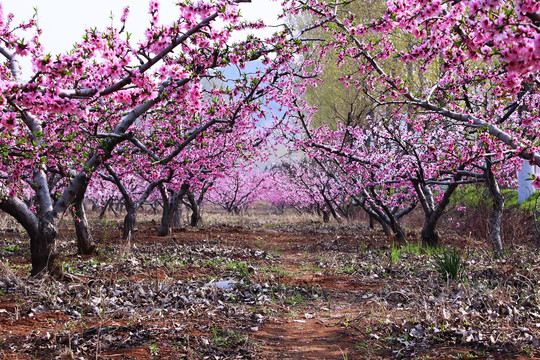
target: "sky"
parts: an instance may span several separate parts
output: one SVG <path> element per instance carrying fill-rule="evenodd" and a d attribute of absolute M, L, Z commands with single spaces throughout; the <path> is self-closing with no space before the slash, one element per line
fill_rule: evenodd
<path fill-rule="evenodd" d="M 130 6 L 130 14 L 126 26 L 126 31 L 132 33 L 133 40 L 141 38 L 150 18 L 148 14 L 148 0 L 95 0 L 91 1 L 69 0 L 0 0 L 4 14 L 13 13 L 15 17 L 15 22 L 18 23 L 33 16 L 35 7 L 38 11 L 38 24 L 43 30 L 42 42 L 45 51 L 54 54 L 69 51 L 74 43 L 81 39 L 85 29 L 89 27 L 95 27 L 103 29 L 111 24 L 111 12 L 114 17 L 113 21 L 117 25 L 125 7 Z M 263 19 L 267 25 L 276 25 L 280 23 L 277 17 L 281 9 L 280 1 L 264 0 L 252 0 L 252 3 L 240 3 L 241 13 L 247 20 L 254 20 Z M 176 0 L 161 0 L 160 20 L 165 23 L 171 23 L 178 13 L 174 4 Z M 261 31 L 257 36 L 270 36 L 276 29 L 270 28 Z"/>

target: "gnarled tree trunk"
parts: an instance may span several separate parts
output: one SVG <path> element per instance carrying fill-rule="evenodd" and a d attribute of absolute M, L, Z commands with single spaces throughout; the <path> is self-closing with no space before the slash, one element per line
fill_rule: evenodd
<path fill-rule="evenodd" d="M 176 229 L 180 229 L 182 226 L 182 205 L 181 202 L 175 210 L 174 209 L 173 219 L 172 228 Z"/>
<path fill-rule="evenodd" d="M 74 222 L 76 233 L 78 253 L 82 255 L 90 255 L 94 253 L 96 248 L 91 235 L 89 229 L 83 202 L 84 197 L 84 193 L 77 196 L 71 210 Z"/>
<path fill-rule="evenodd" d="M 172 232 L 172 228 L 174 220 L 175 214 L 178 210 L 181 204 L 182 199 L 188 190 L 190 185 L 184 183 L 179 190 L 175 192 L 170 197 L 167 193 L 167 189 L 162 185 L 159 186 L 159 189 L 162 196 L 163 204 L 163 212 L 161 220 L 161 224 L 158 232 L 158 236 L 169 236 Z"/>
<path fill-rule="evenodd" d="M 191 217 L 190 226 L 195 227 L 197 227 L 201 220 L 200 207 L 195 198 L 192 192 L 188 192 L 187 197 L 190 206 L 189 206 L 192 212 Z"/>
<path fill-rule="evenodd" d="M 437 247 L 439 242 L 439 235 L 436 229 L 437 221 L 430 222 L 427 218 L 421 232 L 422 246 L 427 247 Z"/>
<path fill-rule="evenodd" d="M 30 236 L 30 241 L 32 268 L 31 273 L 32 276 L 38 276 L 47 273 L 52 273 L 54 269 L 57 255 L 55 240 L 58 233 L 57 227 L 51 222 L 41 219 L 40 219 L 37 233 Z"/>
<path fill-rule="evenodd" d="M 439 220 L 443 214 L 446 207 L 449 204 L 451 196 L 458 186 L 462 175 L 456 174 L 458 175 L 454 175 L 453 182 L 451 182 L 447 185 L 442 198 L 436 206 L 433 194 L 429 185 L 420 183 L 417 179 L 413 180 L 413 184 L 417 193 L 420 202 L 424 211 L 425 221 L 421 232 L 422 246 L 427 247 L 437 247 L 439 243 L 439 235 L 436 229 Z"/>

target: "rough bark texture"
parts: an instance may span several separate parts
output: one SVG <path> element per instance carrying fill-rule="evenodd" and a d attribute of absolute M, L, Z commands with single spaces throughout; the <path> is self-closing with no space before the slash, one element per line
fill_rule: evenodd
<path fill-rule="evenodd" d="M 53 271 L 55 266 L 55 260 L 57 256 L 55 241 L 58 231 L 57 227 L 52 223 L 41 219 L 39 223 L 38 232 L 30 238 L 32 267 L 31 274 L 33 276 L 40 276 Z"/>
<path fill-rule="evenodd" d="M 190 208 L 192 211 L 190 225 L 193 227 L 197 227 L 201 220 L 200 206 L 199 205 L 195 199 L 194 194 L 190 192 L 187 194 L 187 198 L 189 202 Z"/>
<path fill-rule="evenodd" d="M 381 224 L 384 234 L 388 237 L 391 237 L 392 235 L 392 231 L 389 225 L 384 222 L 380 221 L 382 222 L 378 222 Z"/>
<path fill-rule="evenodd" d="M 437 231 L 436 230 L 436 226 L 437 222 L 431 222 L 427 220 L 426 220 L 425 224 L 421 232 L 422 244 L 423 247 L 437 247 L 439 242 L 439 235 Z"/>
<path fill-rule="evenodd" d="M 423 184 L 421 185 L 417 182 L 413 182 L 425 215 L 425 220 L 423 228 L 421 232 L 422 245 L 425 247 L 437 247 L 439 243 L 439 235 L 436 229 L 439 220 L 443 214 L 446 207 L 449 204 L 451 196 L 458 186 L 458 182 L 461 178 L 461 174 L 454 176 L 454 182 L 447 185 L 446 189 L 443 196 L 438 205 L 435 205 L 434 197 L 429 185 Z"/>
<path fill-rule="evenodd" d="M 122 240 L 123 239 L 129 241 L 130 241 L 134 238 L 134 234 L 136 218 L 136 211 L 134 207 L 127 206 L 127 213 L 124 219 Z"/>
<path fill-rule="evenodd" d="M 78 253 L 82 255 L 90 255 L 94 253 L 96 248 L 93 239 L 89 230 L 88 223 L 82 199 L 77 198 L 72 208 L 72 212 L 76 233 L 77 241 Z"/>
<path fill-rule="evenodd" d="M 485 170 L 487 185 L 493 204 L 493 211 L 489 220 L 490 230 L 490 234 L 495 258 L 501 258 L 504 254 L 501 233 L 501 228 L 504 205 L 504 198 L 501 192 L 492 170 L 492 160 L 488 156 L 486 159 L 486 170 Z"/>
<path fill-rule="evenodd" d="M 173 222 L 172 227 L 175 229 L 180 229 L 182 226 L 182 207 L 180 203 L 179 205 L 175 210 L 174 208 L 173 218 Z"/>
<path fill-rule="evenodd" d="M 180 206 L 182 199 L 188 190 L 190 185 L 184 184 L 178 191 L 174 192 L 172 196 L 168 196 L 167 192 L 164 186 L 159 186 L 163 201 L 163 211 L 160 228 L 158 231 L 158 236 L 169 236 L 172 232 L 172 228 L 174 221 L 175 213 Z"/>
<path fill-rule="evenodd" d="M 172 217 L 170 206 L 164 206 L 163 212 L 162 214 L 160 227 L 158 231 L 158 236 L 163 237 L 171 235 L 172 231 L 172 229 L 171 224 L 173 215 Z"/>
<path fill-rule="evenodd" d="M 403 244 L 407 243 L 406 242 L 406 236 L 405 232 L 399 223 L 400 222 L 393 222 L 392 220 L 391 225 L 391 227 L 394 235 L 398 243 Z"/>

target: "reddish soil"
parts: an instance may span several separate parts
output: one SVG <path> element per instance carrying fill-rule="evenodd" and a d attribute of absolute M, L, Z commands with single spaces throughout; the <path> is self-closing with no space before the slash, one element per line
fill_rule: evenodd
<path fill-rule="evenodd" d="M 99 255 L 92 257 L 76 257 L 70 229 L 64 229 L 61 241 L 62 262 L 66 271 L 75 274 L 75 280 L 28 280 L 28 249 L 24 237 L 15 233 L 0 234 L 0 250 L 5 264 L 0 276 L 14 283 L 0 288 L 0 359 L 154 359 L 388 359 L 392 358 L 443 359 L 473 358 L 480 359 L 511 359 L 540 358 L 537 325 L 531 323 L 526 332 L 507 320 L 508 332 L 514 334 L 515 342 L 504 342 L 500 336 L 491 342 L 480 339 L 469 341 L 456 335 L 460 329 L 428 331 L 430 318 L 437 324 L 439 311 L 416 307 L 414 288 L 427 299 L 422 283 L 437 282 L 437 274 L 420 261 L 403 271 L 389 260 L 390 242 L 379 233 L 359 228 L 331 228 L 308 226 L 251 229 L 234 226 L 211 226 L 201 229 L 183 229 L 166 238 L 156 236 L 157 226 L 151 224 L 139 226 L 133 250 L 126 251 L 117 228 L 105 228 L 97 222 L 92 233 L 99 245 Z M 207 284 L 232 279 L 239 284 L 232 290 L 221 290 Z M 520 267 L 507 263 L 493 266 L 493 271 L 513 271 Z M 451 296 L 462 285 L 437 284 Z M 489 325 L 495 334 L 503 315 L 502 309 Z M 470 240 L 444 239 L 446 243 L 471 247 Z M 463 326 L 475 337 L 472 326 Z M 535 312 L 539 305 L 529 300 Z M 482 321 L 491 321 L 480 311 Z M 165 284 L 171 288 L 158 294 Z M 403 264 L 410 258 L 403 254 Z"/>

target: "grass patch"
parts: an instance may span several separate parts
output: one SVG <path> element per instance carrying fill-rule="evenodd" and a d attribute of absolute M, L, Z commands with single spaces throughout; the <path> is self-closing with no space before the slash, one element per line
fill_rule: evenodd
<path fill-rule="evenodd" d="M 464 271 L 466 267 L 466 262 L 462 258 L 461 253 L 457 251 L 457 250 L 454 246 L 451 251 L 447 249 L 440 254 L 435 257 L 435 262 L 434 266 L 435 270 L 439 273 L 444 280 L 450 280 L 448 279 L 458 280 L 461 278 Z"/>

